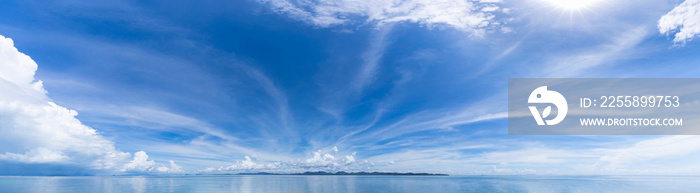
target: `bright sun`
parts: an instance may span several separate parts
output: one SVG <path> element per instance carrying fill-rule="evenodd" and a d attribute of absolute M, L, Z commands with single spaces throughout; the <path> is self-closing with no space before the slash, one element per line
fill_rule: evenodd
<path fill-rule="evenodd" d="M 577 10 L 589 7 L 590 6 L 598 0 L 545 0 L 550 3 L 554 6 L 561 9 L 573 10 Z"/>

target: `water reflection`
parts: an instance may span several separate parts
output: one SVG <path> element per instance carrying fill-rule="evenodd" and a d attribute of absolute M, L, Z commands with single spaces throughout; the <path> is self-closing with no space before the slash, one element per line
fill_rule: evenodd
<path fill-rule="evenodd" d="M 244 193 L 251 193 L 253 192 L 252 177 L 250 176 L 241 176 L 243 177 L 239 178 L 241 183 L 240 187 L 239 192 Z M 237 178 L 233 178 L 231 179 L 235 179 Z"/>
<path fill-rule="evenodd" d="M 452 176 L 448 177 L 408 176 L 288 176 L 284 175 L 266 176 L 242 176 L 149 176 L 123 177 L 115 176 L 93 177 L 24 177 L 0 176 L 0 192 L 54 193 L 71 192 L 232 192 L 248 193 L 253 192 L 344 192 L 350 193 L 373 192 L 690 192 L 700 189 L 700 177 L 690 176 Z"/>
<path fill-rule="evenodd" d="M 38 192 L 53 193 L 57 192 L 57 188 L 56 184 L 60 184 L 60 182 L 61 178 L 44 178 L 28 177 L 31 178 L 36 178 L 37 182 L 37 186 L 32 186 L 32 192 Z"/>
<path fill-rule="evenodd" d="M 145 193 L 146 191 L 146 178 L 142 176 L 137 176 L 139 177 L 133 177 L 129 178 L 129 184 L 128 186 L 132 188 L 133 191 L 128 191 L 130 192 L 141 193 Z"/>

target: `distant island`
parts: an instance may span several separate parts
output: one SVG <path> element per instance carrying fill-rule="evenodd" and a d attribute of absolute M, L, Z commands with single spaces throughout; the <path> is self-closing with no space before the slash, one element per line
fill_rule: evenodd
<path fill-rule="evenodd" d="M 404 176 L 449 176 L 448 174 L 444 174 L 422 173 L 414 173 L 410 172 L 406 173 L 394 172 L 349 172 L 341 171 L 333 173 L 331 172 L 317 171 L 315 172 L 294 173 L 290 174 L 282 174 L 265 172 L 249 173 L 244 173 L 234 174 L 237 175 L 375 175 L 379 176 L 381 175 Z M 227 174 L 230 175 L 232 174 Z"/>

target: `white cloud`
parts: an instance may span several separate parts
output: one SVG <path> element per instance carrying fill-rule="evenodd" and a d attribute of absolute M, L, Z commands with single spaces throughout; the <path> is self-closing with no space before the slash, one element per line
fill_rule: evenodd
<path fill-rule="evenodd" d="M 162 172 L 177 173 L 183 172 L 183 171 L 182 167 L 176 164 L 175 163 L 173 160 L 169 160 L 169 166 L 171 167 L 167 167 L 161 166 L 158 170 Z"/>
<path fill-rule="evenodd" d="M 96 115 L 101 118 L 95 121 L 102 123 L 132 127 L 139 127 L 160 130 L 171 130 L 174 128 L 180 128 L 192 131 L 214 136 L 227 140 L 238 140 L 234 136 L 230 136 L 220 129 L 207 123 L 194 118 L 170 112 L 152 108 L 148 108 L 137 106 L 99 105 L 101 106 L 89 107 L 82 107 L 81 111 L 90 113 L 94 116 Z M 119 120 L 114 118 L 120 118 L 125 120 Z"/>
<path fill-rule="evenodd" d="M 205 170 L 201 170 L 197 173 L 210 173 L 216 171 L 216 168 L 209 167 L 207 168 L 203 169 Z"/>
<path fill-rule="evenodd" d="M 496 11 L 500 8 L 496 6 L 488 6 L 481 9 L 482 12 L 491 12 Z"/>
<path fill-rule="evenodd" d="M 353 88 L 357 91 L 361 91 L 367 86 L 371 84 L 376 78 L 378 68 L 379 70 L 381 59 L 383 58 L 385 49 L 388 45 L 390 43 L 386 41 L 388 34 L 392 31 L 392 26 L 388 26 L 378 29 L 376 36 L 372 38 L 369 48 L 364 52 L 362 56 L 363 62 L 360 67 L 359 72 L 354 82 Z"/>
<path fill-rule="evenodd" d="M 227 173 L 232 172 L 236 173 L 251 172 L 263 172 L 286 173 L 294 173 L 310 171 L 325 171 L 329 172 L 344 171 L 352 171 L 365 170 L 372 167 L 373 163 L 366 160 L 358 161 L 357 160 L 356 152 L 345 156 L 333 155 L 329 152 L 323 152 L 322 150 L 314 151 L 310 158 L 299 160 L 294 159 L 285 161 L 260 161 L 250 156 L 244 156 L 244 160 L 240 160 L 226 166 L 222 166 L 217 169 L 213 168 L 207 168 L 198 172 L 201 173 Z M 334 154 L 337 154 L 337 147 L 331 148 L 331 150 Z"/>
<path fill-rule="evenodd" d="M 359 0 L 320 0 L 316 1 L 300 0 L 258 0 L 269 5 L 277 12 L 284 13 L 293 18 L 321 27 L 325 27 L 350 23 L 355 23 L 358 18 L 362 18 L 364 23 L 372 23 L 380 25 L 387 23 L 406 21 L 422 24 L 429 27 L 438 26 L 449 26 L 479 36 L 483 34 L 489 27 L 495 26 L 494 16 L 487 12 L 499 8 L 494 4 L 500 2 L 494 1 L 441 0 L 404 0 L 400 1 L 392 0 L 365 1 Z"/>
<path fill-rule="evenodd" d="M 152 160 L 148 160 L 149 156 L 143 151 L 140 151 L 135 153 L 132 161 L 124 165 L 124 168 L 121 169 L 122 172 L 126 172 L 149 173 L 183 173 L 182 167 L 177 165 L 171 160 L 169 161 L 170 167 L 168 167 L 162 164 L 157 163 Z"/>
<path fill-rule="evenodd" d="M 674 42 L 677 43 L 684 43 L 691 40 L 700 34 L 700 0 L 686 0 L 668 13 L 660 18 L 658 22 L 658 28 L 660 33 L 669 35 L 667 34 L 675 33 Z"/>
<path fill-rule="evenodd" d="M 320 150 L 316 152 L 315 151 L 313 157 L 306 160 L 305 165 L 305 166 L 310 167 L 327 167 L 337 165 L 335 157 L 327 153 L 323 155 L 322 154 Z"/>
<path fill-rule="evenodd" d="M 336 171 L 348 171 L 361 169 L 365 169 L 369 166 L 374 164 L 366 160 L 361 161 L 357 162 L 357 155 L 356 151 L 351 154 L 343 156 L 338 155 L 334 156 L 329 153 L 325 153 L 320 150 L 313 152 L 313 156 L 305 160 L 292 160 L 287 164 L 293 167 L 288 169 L 297 170 L 313 170 Z M 334 154 L 337 154 L 336 148 L 334 146 Z"/>
<path fill-rule="evenodd" d="M 568 142 L 559 143 L 515 140 L 509 139 L 487 139 L 483 141 L 475 141 L 436 148 L 412 149 L 385 153 L 367 158 L 379 163 L 389 163 L 381 167 L 397 171 L 403 171 L 407 170 L 433 172 L 444 172 L 454 174 L 565 174 L 590 175 L 609 174 L 697 174 L 700 169 L 700 136 L 683 136 L 644 137 L 638 136 L 612 136 L 604 137 L 615 141 L 604 140 L 599 137 L 580 136 L 579 140 L 563 140 Z M 467 149 L 478 149 L 480 153 L 461 153 Z M 571 145 L 570 141 L 578 141 Z"/>
<path fill-rule="evenodd" d="M 117 171 L 129 160 L 131 154 L 119 151 L 115 148 L 113 142 L 104 138 L 94 129 L 84 125 L 76 118 L 77 112 L 60 106 L 51 101 L 47 96 L 41 81 L 33 79 L 38 66 L 30 57 L 18 51 L 12 40 L 0 35 L 0 87 L 0 146 L 0 159 L 20 163 L 43 163 L 83 165 L 90 169 Z M 140 160 L 143 157 L 134 157 Z"/>
<path fill-rule="evenodd" d="M 669 136 L 648 140 L 640 141 L 629 147 L 613 149 L 604 149 L 600 150 L 603 154 L 595 165 L 600 169 L 611 170 L 619 170 L 623 168 L 630 169 L 630 165 L 637 165 L 651 160 L 687 158 L 693 155 L 697 156 L 700 151 L 700 136 Z M 670 169 L 674 167 L 666 167 Z"/>
<path fill-rule="evenodd" d="M 280 167 L 280 163 L 279 162 L 264 164 L 266 163 L 258 163 L 253 160 L 250 156 L 244 156 L 245 160 L 239 161 L 236 162 L 228 166 L 223 166 L 218 169 L 218 171 L 254 171 L 252 170 L 259 171 L 265 171 L 272 170 L 276 169 Z M 212 171 L 214 170 L 209 170 Z"/>
<path fill-rule="evenodd" d="M 351 164 L 355 162 L 356 161 L 355 156 L 356 156 L 356 152 L 354 152 L 350 155 L 346 155 L 345 158 L 345 164 Z"/>
<path fill-rule="evenodd" d="M 579 51 L 572 55 L 558 55 L 550 61 L 546 63 L 547 67 L 543 70 L 544 76 L 553 77 L 569 77 L 576 76 L 589 70 L 604 65 L 613 65 L 615 61 L 627 59 L 634 56 L 635 47 L 646 38 L 649 33 L 645 27 L 636 27 L 623 32 L 612 39 L 610 43 L 605 43 L 587 50 Z"/>
<path fill-rule="evenodd" d="M 80 162 L 79 158 L 97 159 L 105 155 L 113 156 L 118 159 L 126 155 L 115 150 L 112 142 L 97 134 L 95 130 L 84 125 L 75 118 L 78 112 L 61 107 L 50 101 L 46 94 L 41 81 L 34 80 L 34 74 L 38 65 L 28 56 L 19 52 L 11 39 L 0 36 L 0 69 L 0 93 L 4 93 L 0 97 L 0 111 L 1 117 L 0 136 L 3 146 L 0 150 L 5 152 L 0 158 L 23 162 L 36 162 L 40 163 L 53 162 L 64 162 L 69 161 Z M 96 168 L 108 168 L 115 164 L 107 163 L 93 163 Z"/>
<path fill-rule="evenodd" d="M 697 163 L 700 159 L 700 136 L 666 136 L 642 140 L 630 140 L 632 142 L 610 143 L 602 147 L 580 148 L 553 148 L 530 144 L 519 150 L 486 152 L 473 158 L 470 158 L 464 161 L 477 165 L 494 164 L 493 172 L 500 173 L 523 173 L 514 171 L 518 169 L 532 169 L 527 173 L 587 174 L 693 174 L 700 171 L 700 167 Z"/>
<path fill-rule="evenodd" d="M 126 164 L 122 170 L 123 171 L 137 171 L 144 172 L 150 170 L 148 169 L 153 169 L 156 164 L 154 161 L 150 160 L 149 162 L 148 157 L 148 156 L 145 152 L 141 151 L 135 153 L 133 159 L 130 163 Z"/>
<path fill-rule="evenodd" d="M 370 141 L 378 141 L 390 139 L 402 135 L 429 130 L 453 130 L 455 126 L 464 125 L 479 122 L 507 118 L 508 113 L 495 111 L 492 106 L 499 106 L 492 102 L 488 103 L 476 102 L 477 105 L 469 106 L 458 109 L 444 109 L 433 111 L 424 111 L 409 115 L 402 119 L 390 125 L 375 129 L 370 132 L 362 133 L 370 127 L 365 128 L 349 133 L 341 138 L 340 141 L 346 141 L 354 143 L 367 143 Z M 496 101 L 489 97 L 488 101 Z"/>
<path fill-rule="evenodd" d="M 40 148 L 33 149 L 24 154 L 19 154 L 15 153 L 7 152 L 3 154 L 0 154 L 0 159 L 11 160 L 33 163 L 43 163 L 60 162 L 68 160 L 68 157 L 61 152 L 53 151 L 42 147 L 38 147 Z"/>

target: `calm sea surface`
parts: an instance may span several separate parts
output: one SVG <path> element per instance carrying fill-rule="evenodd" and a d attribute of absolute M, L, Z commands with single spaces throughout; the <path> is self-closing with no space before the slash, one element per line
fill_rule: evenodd
<path fill-rule="evenodd" d="M 459 192 L 700 192 L 700 177 L 694 176 L 290 176 L 286 175 L 272 176 L 242 176 L 138 176 L 134 177 L 116 176 L 62 177 L 34 177 L 0 176 L 0 192 L 50 193 L 55 192 L 185 192 L 356 192 L 360 193 L 369 192 L 405 192 L 436 193 Z"/>

